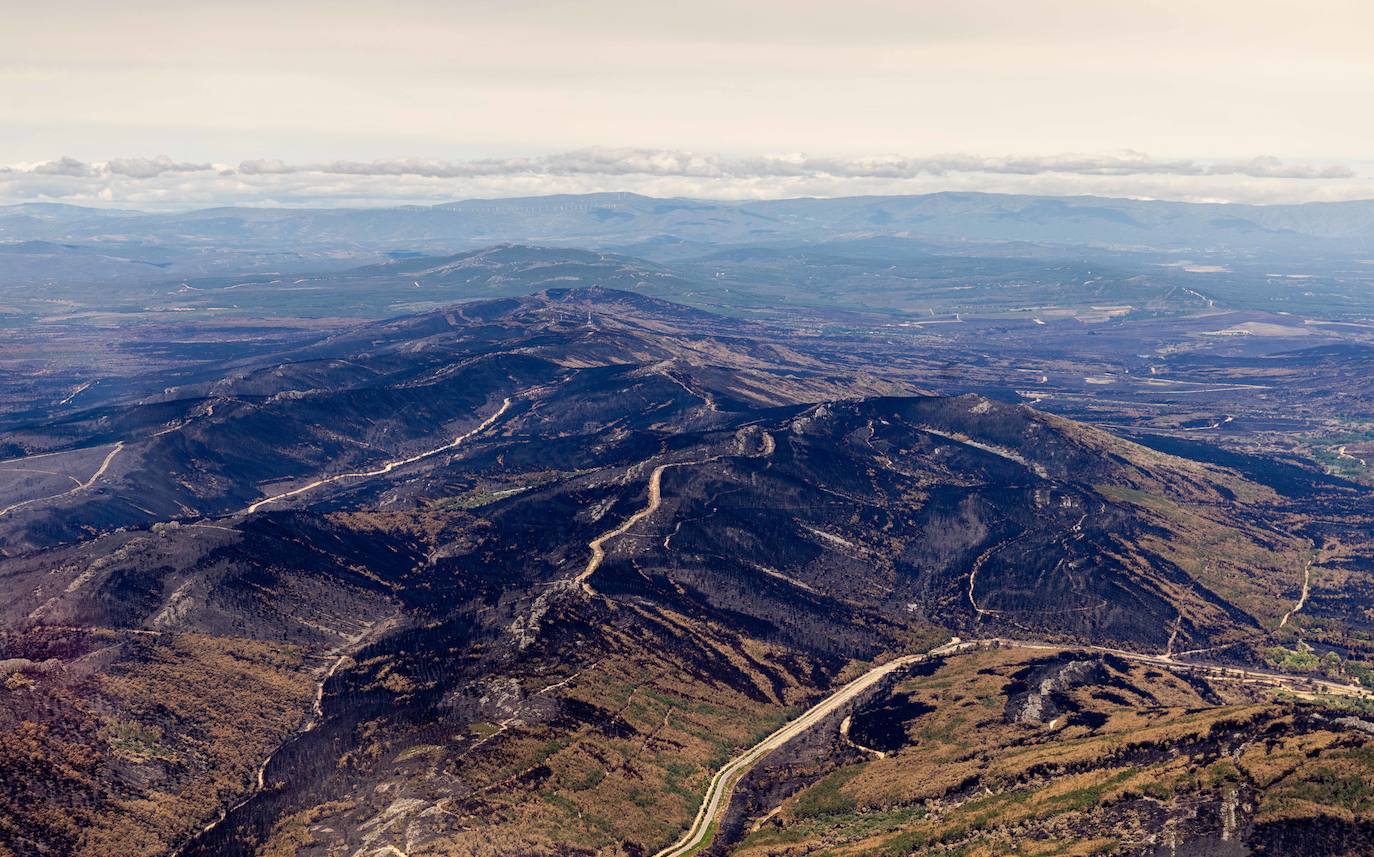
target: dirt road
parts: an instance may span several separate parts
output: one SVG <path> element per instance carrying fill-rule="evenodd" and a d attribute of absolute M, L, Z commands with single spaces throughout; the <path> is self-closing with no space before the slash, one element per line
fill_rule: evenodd
<path fill-rule="evenodd" d="M 477 427 L 446 444 L 408 457 L 388 462 L 372 470 L 339 474 L 317 480 L 308 484 L 255 502 L 242 511 L 249 514 L 253 513 L 263 506 L 311 491 L 321 486 L 344 480 L 370 478 L 386 474 L 399 467 L 411 464 L 458 447 L 466 441 L 490 428 L 508 409 L 512 400 L 508 397 L 503 400 L 500 408 Z"/>

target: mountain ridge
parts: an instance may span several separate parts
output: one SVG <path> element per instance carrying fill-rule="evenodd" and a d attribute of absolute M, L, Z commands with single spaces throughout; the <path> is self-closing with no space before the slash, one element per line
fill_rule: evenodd
<path fill-rule="evenodd" d="M 0 807 L 6 846 L 96 853 L 118 840 L 129 854 L 230 855 L 381 846 L 552 854 L 570 845 L 640 855 L 675 840 L 717 765 L 864 666 L 959 635 L 1106 644 L 1183 659 L 1199 649 L 1243 665 L 1264 656 L 1304 597 L 1303 577 L 1327 548 L 1286 497 L 1231 469 L 1163 454 L 1061 417 L 975 395 L 936 396 L 846 371 L 754 320 L 725 318 L 634 292 L 592 287 L 473 302 L 360 325 L 146 400 L 103 406 L 6 434 L 59 475 L 10 484 L 0 521 L 0 644 L 23 704 L 0 716 L 5 781 L 43 784 Z M 265 701 L 258 709 L 204 704 L 224 693 Z M 810 761 L 799 785 L 821 781 L 829 748 Z M 1146 675 L 1111 680 L 1162 693 Z M 1207 691 L 1169 690 L 1192 705 Z"/>

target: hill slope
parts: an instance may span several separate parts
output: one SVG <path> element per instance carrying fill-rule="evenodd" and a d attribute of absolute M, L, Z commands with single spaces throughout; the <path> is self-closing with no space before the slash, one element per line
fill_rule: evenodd
<path fill-rule="evenodd" d="M 558 289 L 365 325 L 223 378 L 17 430 L 5 439 L 83 476 L 3 501 L 0 617 L 9 704 L 0 715 L 2 780 L 0 843 L 14 852 L 99 853 L 117 840 L 128 854 L 320 853 L 401 847 L 411 853 L 647 853 L 677 837 L 714 767 L 864 662 L 926 647 L 950 634 L 1105 644 L 1155 653 L 1267 645 L 1299 598 L 1312 543 L 1288 531 L 1283 497 L 1234 471 L 1165 455 L 1076 423 L 975 396 L 933 397 L 840 376 L 756 326 L 621 291 Z"/>

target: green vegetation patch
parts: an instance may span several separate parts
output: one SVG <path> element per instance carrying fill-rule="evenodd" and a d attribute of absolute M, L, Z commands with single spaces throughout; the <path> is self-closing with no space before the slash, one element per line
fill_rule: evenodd
<path fill-rule="evenodd" d="M 834 772 L 804 791 L 793 808 L 793 815 L 799 818 L 809 818 L 852 813 L 858 804 L 854 798 L 842 792 L 843 786 L 855 777 L 863 767 L 859 765 L 854 765 Z"/>
<path fill-rule="evenodd" d="M 1340 807 L 1355 813 L 1361 813 L 1374 807 L 1374 785 L 1365 774 L 1338 770 L 1328 766 L 1321 766 L 1305 774 L 1302 778 L 1285 789 L 1288 796 L 1322 807 Z"/>
<path fill-rule="evenodd" d="M 1267 650 L 1265 656 L 1266 662 L 1277 669 L 1296 672 L 1315 671 L 1321 662 L 1313 652 L 1289 649 L 1275 646 Z"/>

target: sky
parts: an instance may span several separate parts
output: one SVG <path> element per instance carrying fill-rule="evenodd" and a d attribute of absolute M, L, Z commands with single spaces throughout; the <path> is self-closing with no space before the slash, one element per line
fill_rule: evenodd
<path fill-rule="evenodd" d="M 1270 202 L 1374 198 L 1374 50 L 1374 5 L 1364 0 L 1189 0 L 742 0 L 677 3 L 616 0 L 429 0 L 194 3 L 153 0 L 53 0 L 9 5 L 0 32 L 0 202 L 57 201 L 150 208 L 216 205 L 360 205 L 603 190 L 724 198 L 975 190 Z"/>

